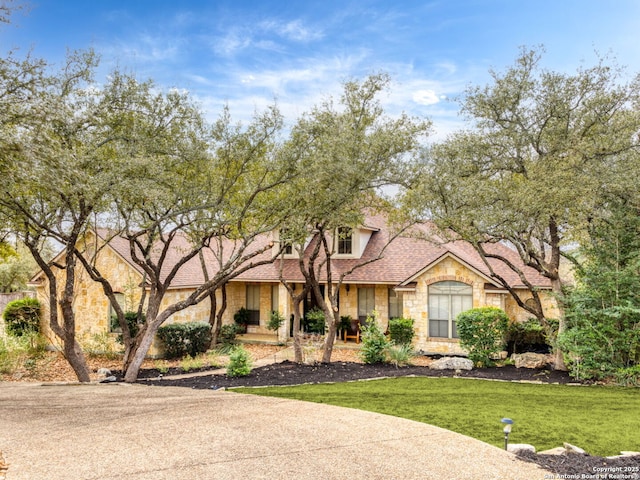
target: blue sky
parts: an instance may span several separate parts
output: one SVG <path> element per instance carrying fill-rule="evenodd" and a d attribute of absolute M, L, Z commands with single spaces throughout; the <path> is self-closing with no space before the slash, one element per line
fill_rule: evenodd
<path fill-rule="evenodd" d="M 513 63 L 521 46 L 546 46 L 542 64 L 549 69 L 572 73 L 581 65 L 593 65 L 597 60 L 596 52 L 613 55 L 631 74 L 640 71 L 640 1 L 634 0 L 450 0 L 420 1 L 280 0 L 276 1 L 134 0 L 30 0 L 30 11 L 14 15 L 11 25 L 0 27 L 0 43 L 4 52 L 15 47 L 60 64 L 67 50 L 93 48 L 102 56 L 99 79 L 117 67 L 142 79 L 153 78 L 160 86 L 189 90 L 213 120 L 227 103 L 234 118 L 247 122 L 253 113 L 276 100 L 288 123 L 329 95 L 339 95 L 343 81 L 382 71 L 389 73 L 395 83 L 383 103 L 391 115 L 401 111 L 433 119 L 436 138 L 462 126 L 455 101 L 469 84 L 484 85 L 489 81 L 489 68 L 501 71 Z"/>

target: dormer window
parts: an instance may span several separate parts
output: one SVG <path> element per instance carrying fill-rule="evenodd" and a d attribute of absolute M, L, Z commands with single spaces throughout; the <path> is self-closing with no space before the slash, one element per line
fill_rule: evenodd
<path fill-rule="evenodd" d="M 351 255 L 353 252 L 353 229 L 346 227 L 338 227 L 337 254 L 344 254 Z"/>
<path fill-rule="evenodd" d="M 279 233 L 280 244 L 282 248 L 282 253 L 285 255 L 293 255 L 293 246 L 291 241 L 287 239 L 289 233 L 287 229 L 281 229 Z"/>

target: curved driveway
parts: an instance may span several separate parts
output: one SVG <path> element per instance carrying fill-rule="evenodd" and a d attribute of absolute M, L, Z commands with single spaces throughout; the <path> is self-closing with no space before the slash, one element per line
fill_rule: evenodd
<path fill-rule="evenodd" d="M 6 480 L 109 479 L 152 480 L 237 479 L 404 479 L 543 480 L 545 472 L 534 465 L 519 461 L 511 454 L 476 440 L 429 425 L 379 414 L 325 405 L 225 392 L 115 384 L 44 386 L 33 384 L 0 383 L 0 450 L 9 466 Z"/>

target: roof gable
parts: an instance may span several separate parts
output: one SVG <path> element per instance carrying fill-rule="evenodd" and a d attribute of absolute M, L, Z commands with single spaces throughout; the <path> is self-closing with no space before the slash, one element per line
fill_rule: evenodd
<path fill-rule="evenodd" d="M 412 276 L 403 281 L 399 286 L 406 286 L 414 282 L 421 276 L 445 260 L 451 258 L 483 279 L 495 287 L 501 287 L 495 280 L 483 272 L 477 269 L 450 251 L 445 251 L 441 256 L 429 264 L 425 265 L 421 270 L 417 272 Z"/>

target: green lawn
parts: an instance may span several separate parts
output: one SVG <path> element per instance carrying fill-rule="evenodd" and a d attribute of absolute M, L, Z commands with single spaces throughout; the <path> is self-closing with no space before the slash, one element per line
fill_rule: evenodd
<path fill-rule="evenodd" d="M 503 446 L 501 417 L 509 417 L 515 421 L 509 442 L 533 444 L 538 451 L 560 446 L 566 442 L 582 447 L 592 455 L 613 455 L 622 450 L 640 451 L 640 389 L 611 387 L 547 385 L 509 383 L 464 379 L 440 378 L 400 378 L 361 382 L 250 389 L 234 389 L 238 392 L 302 400 L 354 408 L 397 416 L 438 426 L 473 437 L 497 446 Z"/>

